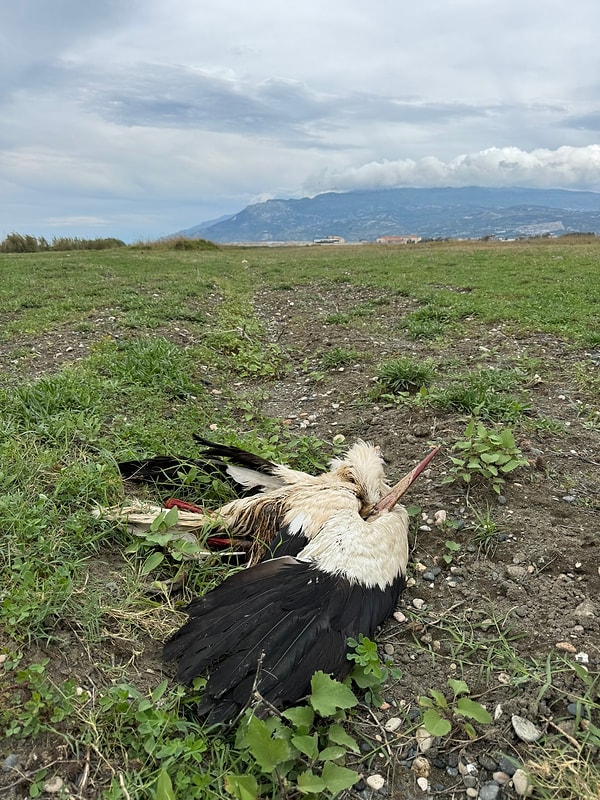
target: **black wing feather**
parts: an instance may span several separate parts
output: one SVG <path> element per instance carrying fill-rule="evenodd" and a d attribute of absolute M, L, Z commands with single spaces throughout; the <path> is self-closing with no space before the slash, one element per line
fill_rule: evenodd
<path fill-rule="evenodd" d="M 201 454 L 201 458 L 187 458 L 183 456 L 167 456 L 161 455 L 145 459 L 125 461 L 118 464 L 119 471 L 124 479 L 145 483 L 171 484 L 179 480 L 178 474 L 182 469 L 197 468 L 202 474 L 221 478 L 231 485 L 238 496 L 243 497 L 250 496 L 260 491 L 260 475 L 274 475 L 277 467 L 275 463 L 236 447 L 217 444 L 194 434 L 194 439 L 205 448 Z M 229 472 L 229 464 L 240 466 L 257 473 L 257 485 L 250 488 L 236 480 Z"/>
<path fill-rule="evenodd" d="M 188 610 L 190 618 L 165 646 L 164 659 L 178 661 L 177 679 L 186 683 L 208 670 L 209 678 L 199 712 L 209 714 L 208 722 L 221 723 L 237 713 L 250 702 L 253 688 L 274 706 L 291 705 L 307 694 L 313 673 L 319 669 L 341 680 L 350 670 L 351 664 L 347 657 L 346 638 L 362 634 L 369 637 L 393 610 L 403 585 L 402 576 L 385 590 L 350 583 L 346 578 L 323 573 L 310 564 L 288 556 L 267 561 L 231 576 L 218 587 L 192 603 Z"/>

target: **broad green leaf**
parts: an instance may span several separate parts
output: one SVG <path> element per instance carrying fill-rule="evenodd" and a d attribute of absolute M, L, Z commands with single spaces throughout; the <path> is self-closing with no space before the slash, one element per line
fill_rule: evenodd
<path fill-rule="evenodd" d="M 146 575 L 152 571 L 161 564 L 164 559 L 164 554 L 156 551 L 148 556 L 144 562 L 141 569 L 141 574 Z"/>
<path fill-rule="evenodd" d="M 155 800 L 176 800 L 176 797 L 173 788 L 171 779 L 167 770 L 163 768 L 160 772 L 157 781 L 155 793 Z"/>
<path fill-rule="evenodd" d="M 310 728 L 314 720 L 314 710 L 308 706 L 299 706 L 288 709 L 281 713 L 283 717 L 291 721 L 298 731 L 299 733 L 301 729 L 306 728 L 306 733 Z"/>
<path fill-rule="evenodd" d="M 452 540 L 448 540 L 446 541 L 445 542 L 445 547 L 450 551 L 457 551 L 460 549 L 461 545 L 458 543 Z"/>
<path fill-rule="evenodd" d="M 342 746 L 333 746 L 324 747 L 326 748 L 319 752 L 318 756 L 319 760 L 324 761 L 333 761 L 338 759 L 342 757 L 346 754 L 346 750 Z"/>
<path fill-rule="evenodd" d="M 249 721 L 246 736 L 246 741 L 252 755 L 261 769 L 266 773 L 271 773 L 276 766 L 289 758 L 290 754 L 290 749 L 288 743 L 282 739 L 272 737 L 264 721 L 260 720 L 253 716 Z"/>
<path fill-rule="evenodd" d="M 169 509 L 165 515 L 163 522 L 168 528 L 172 527 L 177 524 L 179 515 L 177 507 L 172 507 L 174 508 Z"/>
<path fill-rule="evenodd" d="M 321 776 L 328 790 L 335 795 L 351 786 L 358 781 L 359 777 L 357 772 L 338 765 L 328 761 L 324 766 L 322 770 Z"/>
<path fill-rule="evenodd" d="M 450 722 L 439 714 L 435 709 L 428 709 L 423 716 L 423 724 L 426 729 L 432 736 L 441 737 L 449 733 L 452 727 Z"/>
<path fill-rule="evenodd" d="M 485 452 L 481 454 L 481 460 L 487 463 L 499 463 L 502 457 L 501 453 L 487 453 Z"/>
<path fill-rule="evenodd" d="M 512 431 L 509 429 L 504 429 L 501 434 L 501 438 L 503 447 L 507 450 L 511 450 L 516 448 L 514 437 Z"/>
<path fill-rule="evenodd" d="M 349 687 L 332 679 L 330 676 L 318 670 L 313 676 L 311 682 L 311 694 L 309 698 L 309 702 L 315 711 L 322 716 L 330 716 L 340 709 L 350 708 L 356 705 L 358 701 L 356 697 Z"/>
<path fill-rule="evenodd" d="M 328 731 L 328 739 L 329 743 L 337 744 L 345 747 L 353 752 L 358 753 L 360 752 L 360 747 L 353 737 L 351 737 L 341 725 L 336 723 L 336 724 L 331 725 Z"/>
<path fill-rule="evenodd" d="M 466 697 L 461 697 L 456 704 L 456 712 L 468 718 L 473 719 L 478 722 L 484 724 L 488 724 L 492 722 L 492 718 L 489 712 L 480 704 Z"/>
<path fill-rule="evenodd" d="M 321 794 L 327 787 L 325 781 L 320 777 L 314 774 L 311 769 L 299 774 L 297 780 L 298 789 L 304 794 Z"/>
<path fill-rule="evenodd" d="M 440 708 L 447 709 L 448 705 L 446 698 L 443 693 L 439 691 L 434 689 L 430 689 L 430 693 L 433 698 L 435 702 Z"/>
<path fill-rule="evenodd" d="M 318 737 L 315 732 L 312 736 L 304 735 L 293 736 L 291 740 L 292 745 L 298 749 L 302 753 L 312 760 L 316 759 L 318 754 Z"/>
<path fill-rule="evenodd" d="M 432 708 L 433 706 L 433 700 L 426 696 L 419 696 L 418 701 L 419 705 L 426 708 Z"/>
<path fill-rule="evenodd" d="M 231 774 L 225 776 L 225 790 L 237 800 L 257 800 L 259 791 L 258 784 L 255 777 L 251 775 L 239 775 Z"/>
<path fill-rule="evenodd" d="M 502 465 L 501 468 L 502 472 L 506 473 L 512 471 L 518 467 L 523 466 L 523 462 L 513 459 Z"/>
<path fill-rule="evenodd" d="M 452 679 L 448 679 L 448 684 L 452 690 L 455 698 L 463 694 L 468 694 L 470 691 L 468 684 L 464 680 Z"/>

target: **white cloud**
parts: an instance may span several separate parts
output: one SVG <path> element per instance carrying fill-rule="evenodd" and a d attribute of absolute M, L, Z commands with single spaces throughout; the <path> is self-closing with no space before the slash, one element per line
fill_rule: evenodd
<path fill-rule="evenodd" d="M 493 147 L 474 153 L 461 155 L 449 161 L 443 161 L 431 155 L 417 160 L 408 159 L 370 163 L 337 171 L 326 170 L 307 181 L 304 188 L 308 191 L 324 191 L 328 189 L 345 190 L 387 188 L 403 186 L 414 187 L 446 186 L 455 187 L 469 185 L 494 186 L 524 186 L 536 188 L 575 188 L 600 191 L 600 145 L 591 145 L 581 148 L 564 146 L 554 150 L 538 149 L 527 152 L 515 147 Z"/>

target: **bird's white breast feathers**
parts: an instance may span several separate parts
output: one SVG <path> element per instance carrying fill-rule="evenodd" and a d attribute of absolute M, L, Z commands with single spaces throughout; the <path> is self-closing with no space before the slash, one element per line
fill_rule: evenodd
<path fill-rule="evenodd" d="M 353 582 L 359 583 L 368 588 L 377 586 L 383 590 L 393 583 L 401 573 L 405 574 L 408 558 L 408 536 L 409 518 L 405 509 L 400 506 L 390 512 L 384 512 L 370 521 L 363 520 L 356 512 L 346 511 L 328 519 L 315 537 L 311 539 L 298 555 L 299 559 L 313 562 L 319 569 L 334 575 L 342 575 Z"/>

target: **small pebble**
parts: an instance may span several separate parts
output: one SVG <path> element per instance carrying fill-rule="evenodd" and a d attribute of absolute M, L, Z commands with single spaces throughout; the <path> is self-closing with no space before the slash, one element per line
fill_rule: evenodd
<path fill-rule="evenodd" d="M 455 767 L 448 766 L 446 770 L 447 774 L 452 777 L 457 777 L 458 775 L 458 769 Z"/>
<path fill-rule="evenodd" d="M 509 777 L 513 776 L 517 768 L 513 761 L 504 756 L 499 759 L 498 765 L 501 772 L 506 773 Z"/>
<path fill-rule="evenodd" d="M 393 615 L 394 619 L 399 623 L 403 623 L 407 621 L 407 617 L 401 612 L 400 611 L 396 611 Z"/>
<path fill-rule="evenodd" d="M 402 724 L 402 720 L 397 717 L 392 717 L 386 721 L 384 728 L 387 732 L 393 732 L 397 730 Z"/>
<path fill-rule="evenodd" d="M 473 775 L 468 774 L 463 777 L 463 783 L 466 788 L 475 788 L 478 784 L 478 778 Z"/>
<path fill-rule="evenodd" d="M 518 715 L 513 715 L 511 718 L 513 728 L 516 734 L 522 741 L 530 743 L 537 741 L 542 735 L 540 730 L 530 721 Z"/>
<path fill-rule="evenodd" d="M 19 764 L 19 756 L 13 753 L 8 755 L 2 762 L 1 766 L 3 771 L 9 771 L 15 769 Z"/>
<path fill-rule="evenodd" d="M 466 792 L 467 797 L 473 798 L 477 798 L 478 794 L 478 790 L 476 788 L 470 787 L 468 788 L 467 788 L 465 794 Z"/>
<path fill-rule="evenodd" d="M 489 772 L 493 772 L 497 767 L 497 761 L 490 756 L 486 754 L 481 754 L 478 758 L 479 763 L 483 768 L 488 770 Z"/>
<path fill-rule="evenodd" d="M 56 776 L 46 781 L 43 785 L 43 791 L 50 794 L 55 794 L 61 791 L 63 787 L 64 783 L 63 779 L 57 776 Z"/>
<path fill-rule="evenodd" d="M 366 778 L 366 782 L 370 789 L 377 791 L 381 790 L 385 784 L 385 779 L 379 774 L 374 774 Z"/>
<path fill-rule="evenodd" d="M 425 604 L 425 600 L 421 598 L 414 598 L 412 602 L 412 604 L 417 610 L 421 610 Z"/>
<path fill-rule="evenodd" d="M 420 726 L 415 733 L 415 738 L 416 738 L 418 747 L 421 753 L 425 753 L 429 751 L 433 744 L 434 738 L 424 726 Z"/>
<path fill-rule="evenodd" d="M 431 582 L 435 581 L 435 577 L 437 577 L 432 573 L 434 572 L 427 571 L 422 574 L 423 581 Z"/>
<path fill-rule="evenodd" d="M 521 796 L 528 796 L 531 794 L 532 790 L 527 774 L 521 769 L 517 769 L 512 777 L 513 786 L 516 793 Z"/>
<path fill-rule="evenodd" d="M 478 800 L 497 800 L 500 792 L 500 786 L 496 783 L 492 782 L 488 782 L 480 787 L 478 796 Z"/>
<path fill-rule="evenodd" d="M 562 499 L 564 502 L 571 503 L 575 502 L 576 498 L 575 496 L 571 495 L 567 495 L 562 497 Z"/>
<path fill-rule="evenodd" d="M 428 777 L 430 770 L 430 765 L 428 759 L 423 756 L 417 756 L 414 760 L 411 766 L 411 770 L 419 777 Z"/>
<path fill-rule="evenodd" d="M 572 653 L 576 653 L 576 647 L 569 642 L 565 641 L 560 641 L 555 644 L 555 648 L 560 651 Z"/>
<path fill-rule="evenodd" d="M 502 786 L 506 784 L 510 780 L 510 776 L 506 772 L 500 771 L 496 771 L 491 775 L 496 783 Z"/>
<path fill-rule="evenodd" d="M 429 782 L 427 778 L 425 777 L 418 777 L 416 782 L 420 789 L 425 792 L 428 791 L 429 787 Z"/>
<path fill-rule="evenodd" d="M 393 645 L 387 642 L 384 646 L 384 652 L 388 655 L 393 655 L 395 651 L 395 649 Z"/>
<path fill-rule="evenodd" d="M 436 511 L 434 515 L 434 524 L 439 527 L 445 524 L 447 520 L 447 511 L 439 509 L 441 510 Z"/>

